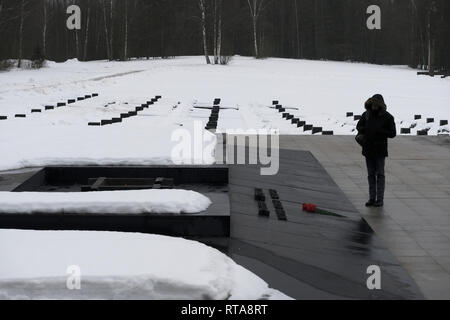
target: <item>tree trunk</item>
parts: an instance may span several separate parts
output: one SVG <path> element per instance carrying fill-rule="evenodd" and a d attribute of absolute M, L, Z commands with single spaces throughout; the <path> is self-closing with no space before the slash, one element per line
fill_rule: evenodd
<path fill-rule="evenodd" d="M 217 0 L 213 0 L 214 15 L 213 24 L 213 42 L 214 60 L 214 64 L 218 64 L 219 61 L 217 53 L 217 42 L 218 38 L 217 31 L 218 33 L 217 26 L 218 25 L 217 18 Z"/>
<path fill-rule="evenodd" d="M 261 57 L 260 56 L 258 41 L 258 37 L 257 30 L 258 19 L 263 9 L 264 0 L 247 0 L 251 15 L 252 20 L 253 34 L 253 42 L 255 57 L 257 58 Z"/>
<path fill-rule="evenodd" d="M 43 22 L 43 35 L 42 33 L 43 40 L 42 38 L 43 44 L 43 52 L 44 56 L 46 56 L 47 46 L 47 36 L 46 38 L 47 32 L 47 5 L 45 0 L 43 0 Z"/>
<path fill-rule="evenodd" d="M 296 27 L 296 31 L 297 49 L 297 58 L 302 58 L 302 46 L 300 42 L 299 22 L 299 18 L 298 9 L 297 0 L 294 0 L 295 19 Z"/>
<path fill-rule="evenodd" d="M 23 36 L 24 18 L 24 14 L 25 0 L 21 0 L 20 15 L 19 34 L 19 43 L 18 62 L 18 68 L 21 68 L 22 64 L 23 54 Z"/>
<path fill-rule="evenodd" d="M 106 45 L 107 55 L 109 60 L 112 60 L 111 47 L 111 45 L 108 31 L 107 20 L 106 9 L 105 0 L 103 0 L 103 14 L 104 26 Z"/>
<path fill-rule="evenodd" d="M 222 47 L 222 0 L 218 0 L 219 2 L 219 9 L 218 26 L 218 30 L 217 49 L 217 53 L 220 63 L 220 58 L 222 55 L 222 51 L 221 53 Z"/>
<path fill-rule="evenodd" d="M 259 56 L 258 44 L 257 37 L 257 19 L 255 15 L 252 19 L 253 23 L 253 31 L 254 45 L 255 57 L 258 58 Z"/>
<path fill-rule="evenodd" d="M 109 60 L 114 60 L 114 52 L 115 54 L 114 47 L 114 0 L 111 0 L 110 3 L 110 39 L 109 44 L 110 42 L 110 47 L 111 59 Z"/>
<path fill-rule="evenodd" d="M 80 59 L 80 53 L 79 38 L 79 34 L 78 30 L 75 30 L 75 34 L 76 46 L 76 55 L 77 59 Z"/>
<path fill-rule="evenodd" d="M 128 57 L 128 0 L 124 0 L 125 6 L 125 27 L 124 46 L 124 60 L 126 61 Z"/>
<path fill-rule="evenodd" d="M 87 59 L 88 42 L 89 36 L 90 18 L 90 8 L 89 3 L 88 1 L 88 6 L 87 17 L 86 26 L 85 39 L 83 56 L 83 60 L 86 61 Z"/>
<path fill-rule="evenodd" d="M 199 5 L 201 12 L 202 35 L 203 37 L 203 46 L 205 58 L 207 64 L 211 64 L 211 63 L 208 52 L 207 43 L 206 24 L 205 0 L 199 0 Z"/>

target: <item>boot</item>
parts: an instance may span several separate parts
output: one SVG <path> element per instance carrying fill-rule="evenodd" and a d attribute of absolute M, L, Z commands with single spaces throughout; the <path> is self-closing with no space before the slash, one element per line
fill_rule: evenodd
<path fill-rule="evenodd" d="M 380 200 L 377 200 L 373 206 L 377 208 L 380 208 L 384 206 L 384 200 L 382 199 L 378 199 Z"/>

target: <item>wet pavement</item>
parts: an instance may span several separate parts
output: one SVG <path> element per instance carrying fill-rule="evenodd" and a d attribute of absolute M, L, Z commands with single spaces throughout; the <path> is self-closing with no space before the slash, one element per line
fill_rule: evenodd
<path fill-rule="evenodd" d="M 311 152 L 283 149 L 280 152 L 280 170 L 277 176 L 261 176 L 258 168 L 249 166 L 230 166 L 231 230 L 231 238 L 228 244 L 228 248 L 224 248 L 235 261 L 262 277 L 273 287 L 280 290 L 296 299 L 419 299 L 423 297 L 418 287 L 396 258 L 390 252 Z M 382 290 L 369 290 L 366 283 L 368 279 L 367 268 L 373 265 L 379 266 L 381 270 Z M 265 191 L 267 205 L 271 214 L 269 218 L 258 215 L 258 205 L 254 198 L 254 188 L 261 188 Z M 270 198 L 269 189 L 277 190 L 288 221 L 279 220 Z M 343 217 L 326 216 L 302 212 L 302 206 L 304 202 L 316 204 L 320 208 L 342 215 Z"/>
<path fill-rule="evenodd" d="M 280 171 L 277 176 L 261 176 L 258 167 L 230 166 L 231 239 L 202 240 L 227 253 L 238 263 L 256 273 L 272 286 L 297 299 L 440 299 L 450 299 L 450 189 L 450 139 L 446 137 L 400 137 L 391 142 L 391 156 L 387 162 L 387 192 L 385 209 L 366 209 L 363 204 L 367 199 L 367 183 L 364 160 L 353 137 L 333 136 L 283 136 L 281 140 Z M 11 190 L 35 173 L 37 169 L 26 169 L 6 173 L 0 171 L 0 191 Z M 381 269 L 382 291 L 373 291 L 366 289 L 367 267 L 377 264 Z M 302 211 L 302 202 L 310 202 L 344 217 L 309 214 Z M 254 198 L 256 188 L 263 189 L 270 217 L 259 216 L 257 203 Z M 268 189 L 277 190 L 288 221 L 279 220 Z"/>
<path fill-rule="evenodd" d="M 359 147 L 351 136 L 318 137 L 306 136 L 294 136 L 281 138 L 281 147 L 293 150 L 308 150 L 315 156 L 366 221 L 374 230 L 376 234 L 418 285 L 426 299 L 450 299 L 450 137 L 398 137 L 390 142 L 390 156 L 386 163 L 387 187 L 385 205 L 384 209 L 368 209 L 363 205 L 368 198 L 368 189 L 365 164 Z"/>

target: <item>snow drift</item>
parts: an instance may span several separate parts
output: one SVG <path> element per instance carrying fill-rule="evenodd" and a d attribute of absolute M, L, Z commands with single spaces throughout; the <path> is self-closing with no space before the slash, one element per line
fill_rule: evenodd
<path fill-rule="evenodd" d="M 135 191 L 114 191 L 92 192 L 55 193 L 33 192 L 0 192 L 0 213 L 21 214 L 44 213 L 106 214 L 140 214 L 153 213 L 166 214 L 198 213 L 205 210 L 211 205 L 211 201 L 205 196 L 197 192 L 185 190 L 139 190 Z"/>
<path fill-rule="evenodd" d="M 284 294 L 272 289 L 260 278 L 238 265 L 225 255 L 214 249 L 197 242 L 161 236 L 125 233 L 65 231 L 61 232 L 0 230 L 0 299 L 250 299 L 289 299 Z M 66 285 L 70 275 L 66 273 L 71 266 L 77 266 L 80 272 L 81 290 L 69 290 Z"/>

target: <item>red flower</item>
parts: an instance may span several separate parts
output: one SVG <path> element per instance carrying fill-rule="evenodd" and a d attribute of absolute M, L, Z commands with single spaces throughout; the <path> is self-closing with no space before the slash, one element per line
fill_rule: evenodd
<path fill-rule="evenodd" d="M 311 213 L 315 213 L 317 209 L 317 206 L 313 204 L 305 204 L 307 203 L 303 204 L 303 211 L 305 211 Z"/>

